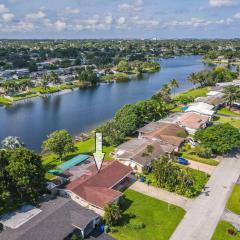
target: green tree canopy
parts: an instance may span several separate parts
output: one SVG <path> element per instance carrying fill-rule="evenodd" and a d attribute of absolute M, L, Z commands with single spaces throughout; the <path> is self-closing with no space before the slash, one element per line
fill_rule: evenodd
<path fill-rule="evenodd" d="M 240 145 L 240 134 L 239 130 L 228 123 L 224 123 L 226 124 L 221 124 L 213 125 L 205 129 L 200 130 L 196 132 L 195 137 L 195 139 L 201 143 L 205 148 L 210 149 L 213 153 L 218 154 L 223 154 L 232 150 Z"/>
<path fill-rule="evenodd" d="M 122 212 L 118 204 L 112 203 L 110 204 L 108 204 L 104 209 L 105 213 L 104 211 L 104 220 L 107 225 L 112 226 L 116 225 L 118 222 L 122 217 Z"/>
<path fill-rule="evenodd" d="M 63 156 L 63 155 L 69 152 L 73 152 L 74 150 L 74 143 L 72 138 L 70 134 L 65 130 L 57 130 L 49 135 L 47 140 L 44 141 L 42 145 L 43 150 L 47 151 L 51 151 L 58 155 L 61 160 Z"/>

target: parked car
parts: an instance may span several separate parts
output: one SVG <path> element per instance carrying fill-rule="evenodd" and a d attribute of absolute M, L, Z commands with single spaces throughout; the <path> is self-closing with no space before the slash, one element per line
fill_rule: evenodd
<path fill-rule="evenodd" d="M 188 165 L 189 163 L 190 162 L 186 159 L 181 157 L 178 157 L 177 162 L 180 164 L 184 165 Z"/>

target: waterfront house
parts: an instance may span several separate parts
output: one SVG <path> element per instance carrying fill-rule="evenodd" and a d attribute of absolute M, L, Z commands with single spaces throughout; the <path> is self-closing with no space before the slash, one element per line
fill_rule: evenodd
<path fill-rule="evenodd" d="M 198 129 L 205 128 L 210 119 L 210 116 L 204 115 L 198 113 L 192 112 L 187 112 L 182 115 L 182 116 L 178 118 L 178 125 L 185 128 L 188 133 L 191 134 L 195 134 L 195 133 Z"/>
<path fill-rule="evenodd" d="M 107 204 L 115 202 L 117 203 L 122 195 L 122 193 L 118 190 L 130 177 L 132 170 L 129 166 L 124 165 L 117 161 L 107 161 L 103 163 L 101 170 L 98 173 L 95 165 L 90 166 L 88 170 L 85 174 L 73 181 L 68 184 L 61 194 L 71 197 L 73 200 L 82 206 L 92 210 L 101 215 L 104 213 L 104 208 Z"/>
<path fill-rule="evenodd" d="M 215 113 L 214 108 L 216 108 L 212 105 L 208 104 L 204 102 L 195 102 L 191 104 L 190 104 L 185 111 L 186 112 L 193 112 L 209 116 L 213 117 L 214 113 Z"/>
<path fill-rule="evenodd" d="M 118 146 L 114 152 L 113 155 L 117 160 L 126 165 L 131 167 L 135 172 L 140 172 L 140 174 L 143 170 L 148 168 L 151 164 L 153 160 L 157 159 L 161 156 L 166 155 L 171 156 L 174 151 L 175 147 L 170 144 L 165 143 L 159 140 L 153 140 L 145 138 L 134 138 Z"/>
<path fill-rule="evenodd" d="M 154 140 L 158 140 L 162 142 L 163 143 L 172 145 L 175 151 L 178 151 L 179 147 L 183 144 L 186 138 L 187 133 L 186 135 L 185 129 L 173 123 L 161 122 L 161 119 L 159 122 L 155 123 L 150 123 L 143 127 L 138 130 L 139 134 L 139 138 L 144 138 Z"/>

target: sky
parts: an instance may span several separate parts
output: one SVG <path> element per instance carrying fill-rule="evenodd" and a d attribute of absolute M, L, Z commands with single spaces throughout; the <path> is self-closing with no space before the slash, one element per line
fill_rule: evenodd
<path fill-rule="evenodd" d="M 0 38 L 37 38 L 41 39 L 46 38 L 64 38 L 68 39 L 97 38 L 158 38 L 162 39 L 171 38 L 240 38 L 240 0 L 0 0 Z"/>

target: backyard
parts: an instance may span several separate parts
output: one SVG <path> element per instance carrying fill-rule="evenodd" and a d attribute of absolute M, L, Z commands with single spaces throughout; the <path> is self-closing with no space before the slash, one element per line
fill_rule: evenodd
<path fill-rule="evenodd" d="M 240 114 L 236 112 L 232 111 L 227 108 L 222 108 L 216 112 L 219 114 L 221 114 L 235 116 L 240 116 Z"/>
<path fill-rule="evenodd" d="M 122 221 L 119 225 L 112 228 L 112 232 L 111 234 L 119 240 L 160 240 L 165 240 L 169 239 L 176 227 L 183 217 L 185 213 L 183 209 L 155 199 L 139 193 L 129 189 L 124 192 L 125 198 L 123 217 Z"/>
<path fill-rule="evenodd" d="M 239 214 L 240 216 L 240 185 L 235 185 L 232 192 L 230 197 L 227 203 L 227 209 L 233 212 L 234 213 Z"/>
<path fill-rule="evenodd" d="M 213 240 L 240 240 L 240 233 L 229 223 L 224 221 L 220 221 L 217 226 L 214 233 L 212 238 L 210 239 Z"/>
<path fill-rule="evenodd" d="M 67 154 L 64 158 L 62 162 L 59 160 L 55 154 L 51 153 L 43 155 L 42 159 L 43 161 L 43 165 L 45 166 L 46 170 L 47 171 L 54 168 L 59 165 L 63 162 L 68 160 L 79 154 L 87 154 L 91 155 L 95 150 L 95 139 L 91 138 L 83 142 L 77 142 L 75 145 L 76 148 L 74 152 L 72 153 Z M 114 147 L 111 147 L 113 146 L 107 147 L 103 146 L 103 151 L 105 154 L 104 160 L 111 160 L 111 157 L 108 155 L 113 151 Z M 49 179 L 53 178 L 55 176 L 49 173 L 46 173 L 46 178 Z"/>

